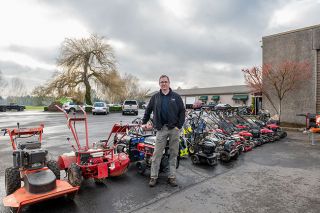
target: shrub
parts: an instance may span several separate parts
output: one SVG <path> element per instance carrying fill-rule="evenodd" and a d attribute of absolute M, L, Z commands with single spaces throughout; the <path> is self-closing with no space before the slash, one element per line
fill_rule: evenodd
<path fill-rule="evenodd" d="M 92 112 L 92 106 L 86 106 L 85 108 L 85 112 Z"/>
<path fill-rule="evenodd" d="M 109 109 L 110 112 L 121 112 L 122 111 L 122 107 L 120 106 L 110 106 Z"/>
<path fill-rule="evenodd" d="M 60 110 L 55 107 L 55 105 L 57 105 L 61 107 L 62 107 L 62 104 L 58 101 L 54 101 L 56 102 L 52 102 L 48 107 L 48 111 L 52 112 L 56 112 Z"/>

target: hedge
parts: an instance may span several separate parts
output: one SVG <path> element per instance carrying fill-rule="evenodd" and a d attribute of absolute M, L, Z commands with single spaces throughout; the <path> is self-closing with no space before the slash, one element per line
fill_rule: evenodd
<path fill-rule="evenodd" d="M 121 112 L 122 111 L 122 107 L 120 106 L 110 106 L 109 109 L 110 112 Z"/>
<path fill-rule="evenodd" d="M 85 112 L 92 112 L 92 107 L 90 106 L 86 106 L 85 108 Z"/>

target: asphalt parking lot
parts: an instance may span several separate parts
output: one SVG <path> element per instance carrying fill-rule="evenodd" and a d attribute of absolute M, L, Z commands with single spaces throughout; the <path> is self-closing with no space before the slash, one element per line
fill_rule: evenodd
<path fill-rule="evenodd" d="M 308 137 L 300 132 L 289 132 L 287 138 L 274 143 L 266 144 L 240 156 L 237 161 L 226 164 L 219 163 L 215 168 L 204 165 L 194 166 L 189 159 L 183 159 L 177 173 L 178 187 L 173 188 L 166 184 L 166 175 L 160 176 L 158 185 L 150 189 L 148 185 L 149 177 L 138 175 L 135 166 L 131 165 L 128 172 L 124 176 L 108 179 L 107 185 L 97 185 L 91 180 L 84 181 L 77 196 L 73 202 L 64 198 L 60 198 L 33 205 L 25 208 L 23 212 L 74 212 L 78 213 L 87 212 L 210 212 L 300 212 L 320 212 L 320 140 L 314 146 L 308 141 Z M 66 120 L 62 113 L 26 112 L 10 112 L 0 113 L 0 128 L 14 127 L 18 121 L 22 127 L 36 126 L 40 123 L 44 123 L 45 127 L 44 131 L 43 146 L 49 150 L 52 158 L 57 158 L 58 155 L 71 150 L 66 138 L 72 136 L 66 125 Z M 91 142 L 106 138 L 113 124 L 120 121 L 125 123 L 130 122 L 138 116 L 124 116 L 118 113 L 113 113 L 108 115 L 93 116 L 89 114 L 89 137 Z M 0 136 L 0 197 L 5 197 L 4 182 L 4 170 L 12 165 L 11 147 L 7 136 Z M 8 212 L 1 203 L 0 212 Z M 139 111 L 141 117 L 144 111 Z"/>

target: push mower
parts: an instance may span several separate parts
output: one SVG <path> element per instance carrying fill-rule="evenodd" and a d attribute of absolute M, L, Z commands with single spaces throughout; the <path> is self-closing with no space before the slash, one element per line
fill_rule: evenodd
<path fill-rule="evenodd" d="M 187 120 L 191 123 L 191 127 L 190 129 L 186 127 L 183 131 L 188 132 L 191 130 L 191 136 L 192 140 L 193 140 L 191 144 L 189 144 L 189 152 L 191 160 L 193 164 L 206 163 L 211 166 L 215 166 L 217 164 L 218 154 L 219 153 L 216 153 L 217 144 L 215 141 L 211 140 L 206 136 L 208 136 L 208 132 L 206 131 L 206 127 L 207 127 L 206 123 L 203 119 L 198 116 L 196 117 L 191 117 Z"/>
<path fill-rule="evenodd" d="M 203 138 L 200 136 L 197 137 L 193 147 L 194 151 L 194 153 L 190 156 L 193 164 L 206 163 L 211 166 L 215 166 L 217 163 L 218 155 L 219 154 L 215 151 L 217 147 L 215 141 L 205 137 Z"/>
<path fill-rule="evenodd" d="M 59 170 L 65 170 L 67 174 L 69 183 L 74 186 L 80 186 L 83 179 L 93 178 L 96 183 L 105 183 L 105 180 L 109 177 L 116 176 L 120 176 L 126 172 L 129 164 L 129 158 L 127 154 L 122 152 L 117 154 L 114 144 L 109 144 L 107 140 L 102 140 L 96 143 L 89 147 L 89 139 L 88 132 L 87 115 L 81 106 L 80 108 L 83 113 L 84 117 L 69 117 L 67 113 L 63 109 L 58 106 L 56 106 L 59 110 L 63 112 L 67 120 L 67 125 L 71 131 L 75 141 L 76 147 L 72 145 L 74 151 L 69 153 L 65 153 L 59 156 L 58 160 Z M 76 122 L 83 122 L 85 131 L 85 145 L 82 147 L 76 129 Z"/>
<path fill-rule="evenodd" d="M 144 128 L 140 124 L 135 123 L 131 124 L 116 124 L 114 125 L 110 134 L 107 140 L 113 137 L 110 135 L 114 134 L 114 144 L 116 144 L 117 152 L 127 152 L 130 158 L 130 162 L 135 162 L 138 169 L 138 173 L 143 174 L 147 171 L 146 170 L 151 168 L 151 158 L 153 155 L 155 144 L 156 136 L 149 134 L 145 134 L 146 132 L 142 130 Z M 168 146 L 166 146 L 161 160 L 159 172 L 167 172 L 169 169 L 169 159 L 170 155 Z M 178 155 L 177 158 L 177 164 L 176 168 L 178 168 L 180 160 L 180 155 Z M 183 146 L 180 140 L 179 147 L 179 153 L 181 154 L 181 149 Z"/>
<path fill-rule="evenodd" d="M 4 206 L 10 207 L 12 212 L 20 212 L 23 206 L 66 195 L 68 198 L 73 199 L 79 188 L 71 186 L 67 181 L 60 180 L 60 171 L 57 165 L 57 162 L 52 160 L 47 160 L 48 151 L 41 147 L 42 142 L 43 124 L 35 128 L 20 128 L 19 123 L 18 122 L 18 128 L 10 129 L 3 129 L 4 133 L 9 135 L 13 151 L 13 166 L 6 169 L 5 172 L 5 188 L 7 196 L 3 198 L 3 202 Z M 25 184 L 22 186 L 21 181 Z"/>
<path fill-rule="evenodd" d="M 146 170 L 151 168 L 151 163 L 156 141 L 156 136 L 149 136 L 144 139 L 144 142 L 141 142 L 137 144 L 137 148 L 140 152 L 143 157 L 143 160 L 137 161 L 136 164 L 139 173 L 143 175 L 144 174 Z M 169 140 L 167 142 L 167 146 L 165 147 L 164 152 L 161 159 L 159 170 L 159 172 L 168 172 L 169 170 L 169 163 L 170 153 L 168 144 Z M 177 156 L 176 170 L 177 169 L 178 169 L 180 161 L 180 154 L 179 156 L 180 150 Z"/>

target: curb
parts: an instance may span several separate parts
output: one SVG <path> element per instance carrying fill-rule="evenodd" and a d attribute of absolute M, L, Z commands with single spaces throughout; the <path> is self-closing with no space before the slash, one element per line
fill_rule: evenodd
<path fill-rule="evenodd" d="M 288 131 L 292 131 L 301 132 L 305 131 L 305 128 L 300 128 L 286 127 L 281 127 L 283 130 Z"/>

